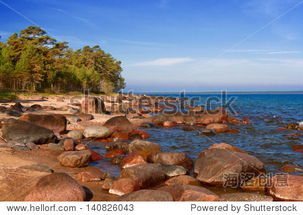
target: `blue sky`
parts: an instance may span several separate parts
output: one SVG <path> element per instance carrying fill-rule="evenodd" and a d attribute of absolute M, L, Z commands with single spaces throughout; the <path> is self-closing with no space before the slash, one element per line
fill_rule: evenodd
<path fill-rule="evenodd" d="M 43 28 L 52 36 L 61 41 L 69 41 L 72 47 L 79 48 L 85 45 L 99 45 L 105 50 L 123 62 L 123 75 L 126 79 L 127 85 L 127 90 L 132 89 L 138 91 L 212 91 L 229 90 L 236 91 L 269 90 L 303 90 L 303 0 L 297 0 L 81 0 L 0 0 L 0 33 L 2 40 L 12 33 L 35 24 Z"/>

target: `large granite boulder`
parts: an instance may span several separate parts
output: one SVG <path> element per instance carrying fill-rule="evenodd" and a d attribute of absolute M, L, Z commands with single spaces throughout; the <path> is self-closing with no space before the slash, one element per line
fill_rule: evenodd
<path fill-rule="evenodd" d="M 225 149 L 209 149 L 201 153 L 195 162 L 194 171 L 197 175 L 197 179 L 202 182 L 214 185 L 223 185 L 233 187 L 237 187 L 241 185 L 243 181 L 250 179 L 249 176 L 254 177 L 265 171 L 263 163 L 255 157 L 247 154 L 233 151 Z"/>
<path fill-rule="evenodd" d="M 159 153 L 154 153 L 149 155 L 148 157 L 148 161 L 154 163 L 159 163 L 167 165 L 174 165 L 183 166 L 184 168 L 191 169 L 193 166 L 193 161 L 183 152 L 157 152 Z"/>
<path fill-rule="evenodd" d="M 73 168 L 87 166 L 91 158 L 91 152 L 87 150 L 83 151 L 68 151 L 61 153 L 58 157 L 58 159 L 61 165 L 67 167 L 71 167 Z"/>
<path fill-rule="evenodd" d="M 134 180 L 138 186 L 136 187 L 145 188 L 146 188 L 154 186 L 162 182 L 166 179 L 166 176 L 161 167 L 155 164 L 139 164 L 134 166 L 126 168 L 122 170 L 120 175 L 119 178 L 130 178 Z"/>
<path fill-rule="evenodd" d="M 25 201 L 83 201 L 86 199 L 86 195 L 85 191 L 81 185 L 75 180 L 71 177 L 65 173 L 55 173 L 42 177 L 37 183 L 31 192 L 25 197 Z"/>
<path fill-rule="evenodd" d="M 113 132 L 125 133 L 129 133 L 133 131 L 134 129 L 134 128 L 131 122 L 124 116 L 116 116 L 111 118 L 104 123 L 104 126 L 108 128 Z"/>
<path fill-rule="evenodd" d="M 52 131 L 48 129 L 29 122 L 20 120 L 13 119 L 9 119 L 4 121 L 2 128 L 2 136 L 8 141 L 14 141 L 22 143 L 26 143 L 31 142 L 37 144 L 43 144 L 47 143 L 52 142 L 54 141 L 56 137 Z"/>
<path fill-rule="evenodd" d="M 20 120 L 27 121 L 35 124 L 49 129 L 56 133 L 60 133 L 65 131 L 66 129 L 67 121 L 65 116 L 57 114 L 49 114 L 45 115 L 39 114 L 25 114 L 18 119 Z"/>

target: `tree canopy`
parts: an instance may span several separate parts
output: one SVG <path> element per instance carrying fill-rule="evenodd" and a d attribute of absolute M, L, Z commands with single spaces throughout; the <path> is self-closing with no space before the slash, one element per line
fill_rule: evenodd
<path fill-rule="evenodd" d="M 67 42 L 59 42 L 55 39 L 49 36 L 46 31 L 36 26 L 31 26 L 21 31 L 12 35 L 4 42 L 0 42 L 0 88 L 25 91 L 48 92 L 56 92 L 77 91 L 88 89 L 94 92 L 103 92 L 108 93 L 114 91 L 118 91 L 125 87 L 125 82 L 121 74 L 122 70 L 120 61 L 116 60 L 113 56 L 103 50 L 98 46 L 90 47 L 89 45 L 75 51 L 69 47 Z"/>

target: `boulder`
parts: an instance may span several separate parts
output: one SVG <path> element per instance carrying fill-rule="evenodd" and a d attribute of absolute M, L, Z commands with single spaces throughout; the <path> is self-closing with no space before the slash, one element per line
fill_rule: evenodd
<path fill-rule="evenodd" d="M 163 123 L 163 127 L 174 127 L 178 124 L 176 122 L 172 121 L 164 121 Z"/>
<path fill-rule="evenodd" d="M 63 140 L 63 146 L 65 151 L 74 151 L 75 147 L 75 143 L 73 139 L 69 138 L 67 138 Z"/>
<path fill-rule="evenodd" d="M 90 127 L 86 127 L 83 133 L 83 135 L 87 138 L 105 138 L 110 136 L 112 132 L 106 127 L 104 126 L 88 126 Z"/>
<path fill-rule="evenodd" d="M 134 180 L 140 188 L 147 188 L 158 184 L 164 181 L 166 177 L 165 173 L 163 171 L 160 166 L 153 164 L 141 164 L 126 168 L 122 170 L 120 175 L 119 178 L 130 178 Z"/>
<path fill-rule="evenodd" d="M 136 153 L 132 153 L 132 154 L 127 155 L 129 156 L 124 157 L 120 164 L 120 166 L 122 169 L 134 166 L 140 164 L 145 164 L 146 162 L 142 156 L 140 154 Z"/>
<path fill-rule="evenodd" d="M 173 185 L 165 186 L 158 189 L 170 193 L 175 201 L 218 201 L 219 197 L 214 193 L 207 189 L 203 187 L 188 185 L 180 184 L 176 184 L 178 185 Z"/>
<path fill-rule="evenodd" d="M 134 191 L 139 190 L 140 187 L 138 185 L 136 181 L 131 178 L 120 178 L 114 181 L 113 182 L 111 188 L 109 189 L 109 193 L 112 194 L 121 196 Z"/>
<path fill-rule="evenodd" d="M 91 157 L 91 153 L 88 151 L 68 151 L 61 153 L 58 157 L 58 159 L 61 165 L 67 167 L 73 167 L 71 168 L 87 166 L 89 162 Z"/>
<path fill-rule="evenodd" d="M 199 132 L 199 134 L 203 134 L 203 135 L 211 137 L 211 136 L 215 136 L 216 134 L 213 130 L 205 128 L 202 128 Z"/>
<path fill-rule="evenodd" d="M 87 150 L 88 149 L 86 145 L 81 143 L 79 144 L 78 144 L 75 146 L 75 150 L 80 151 Z"/>
<path fill-rule="evenodd" d="M 217 123 L 213 123 L 208 125 L 207 124 L 206 129 L 209 129 L 215 131 L 217 133 L 223 133 L 228 131 L 229 129 L 229 127 L 225 124 Z"/>
<path fill-rule="evenodd" d="M 237 187 L 241 185 L 245 177 L 239 177 L 242 175 L 248 175 L 257 176 L 264 171 L 264 164 L 259 160 L 255 157 L 247 154 L 224 149 L 216 149 L 209 149 L 201 153 L 195 162 L 194 171 L 197 175 L 197 179 L 202 182 L 214 185 L 221 185 L 226 186 Z M 231 178 L 234 180 L 229 180 Z"/>
<path fill-rule="evenodd" d="M 88 97 L 84 99 L 81 104 L 81 112 L 87 114 L 97 114 L 106 113 L 106 109 L 104 103 L 104 102 L 101 98 L 93 97 Z"/>
<path fill-rule="evenodd" d="M 144 190 L 139 190 L 119 197 L 115 200 L 118 201 L 173 201 L 172 195 L 169 193 L 164 191 L 158 190 L 148 190 L 142 189 Z"/>
<path fill-rule="evenodd" d="M 65 173 L 54 173 L 49 175 L 42 177 L 31 191 L 25 198 L 25 201 L 83 201 L 86 199 L 86 195 L 85 191 L 82 186 L 77 183 L 74 179 Z"/>
<path fill-rule="evenodd" d="M 133 131 L 134 129 L 134 128 L 131 122 L 124 116 L 118 116 L 111 118 L 104 123 L 104 126 L 108 128 L 113 132 L 129 133 Z"/>
<path fill-rule="evenodd" d="M 107 143 L 105 147 L 107 151 L 110 151 L 119 149 L 125 151 L 123 152 L 128 152 L 129 148 L 129 144 L 127 142 L 123 142 L 117 141 L 119 142 L 115 142 Z"/>
<path fill-rule="evenodd" d="M 161 167 L 163 171 L 166 175 L 166 176 L 171 177 L 182 175 L 185 175 L 187 173 L 187 169 L 184 168 L 184 167 L 176 165 L 162 165 L 159 167 Z"/>
<path fill-rule="evenodd" d="M 47 148 L 51 150 L 60 150 L 58 151 L 64 150 L 64 147 L 62 143 L 49 143 L 48 145 L 47 143 Z"/>
<path fill-rule="evenodd" d="M 77 130 L 71 130 L 73 131 L 69 131 L 67 134 L 67 137 L 70 138 L 74 139 L 75 140 L 79 140 L 83 138 L 83 133 L 81 131 Z"/>
<path fill-rule="evenodd" d="M 271 185 L 269 191 L 270 195 L 274 197 L 273 198 L 277 200 L 292 201 L 303 201 L 303 176 L 291 175 L 282 174 L 280 175 L 276 175 L 272 178 Z"/>
<path fill-rule="evenodd" d="M 145 141 L 137 139 L 131 142 L 128 147 L 129 153 L 133 153 L 136 152 L 140 154 L 145 158 L 147 158 L 147 156 L 153 153 L 156 153 L 161 151 L 161 146 L 158 144 L 147 141 Z"/>
<path fill-rule="evenodd" d="M 27 121 L 35 124 L 49 129 L 56 133 L 60 133 L 65 131 L 66 129 L 67 121 L 65 116 L 57 114 L 50 114 L 46 115 L 38 114 L 25 114 L 18 119 L 20 120 Z"/>
<path fill-rule="evenodd" d="M 92 114 L 88 114 L 82 113 L 77 116 L 79 117 L 81 121 L 89 121 L 95 118 L 94 117 Z"/>
<path fill-rule="evenodd" d="M 7 141 L 11 140 L 23 143 L 32 142 L 36 144 L 44 144 L 55 140 L 55 137 L 54 132 L 48 129 L 26 121 L 11 119 L 7 119 L 4 123 L 2 127 L 2 135 Z"/>
<path fill-rule="evenodd" d="M 196 123 L 205 124 L 203 125 L 208 125 L 214 123 L 224 123 L 227 119 L 227 115 L 224 113 L 220 112 L 218 113 L 210 113 L 202 114 L 201 116 L 197 116 L 196 119 Z"/>
<path fill-rule="evenodd" d="M 78 173 L 76 176 L 77 179 L 82 182 L 91 182 L 100 181 L 106 179 L 109 175 L 107 173 L 103 172 L 96 168 L 97 169 L 92 169 L 82 172 Z"/>
<path fill-rule="evenodd" d="M 154 153 L 149 155 L 147 161 L 153 163 L 159 163 L 169 165 L 177 165 L 185 167 L 183 168 L 191 169 L 193 166 L 193 161 L 183 152 L 157 152 L 159 153 Z"/>
<path fill-rule="evenodd" d="M 182 184 L 187 185 L 200 186 L 201 184 L 198 179 L 191 177 L 193 176 L 185 175 L 181 175 L 179 176 L 173 177 L 164 182 L 165 185 L 173 185 Z"/>
<path fill-rule="evenodd" d="M 238 148 L 226 143 L 218 143 L 220 144 L 215 144 L 211 145 L 208 149 L 216 149 L 214 148 L 221 149 L 225 149 L 237 152 L 244 153 L 245 153 L 245 152 Z"/>

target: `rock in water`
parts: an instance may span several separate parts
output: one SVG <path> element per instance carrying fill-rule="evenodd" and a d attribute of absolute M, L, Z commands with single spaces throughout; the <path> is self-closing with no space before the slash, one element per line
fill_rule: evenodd
<path fill-rule="evenodd" d="M 35 186 L 33 190 L 25 197 L 25 201 L 83 201 L 86 199 L 86 195 L 85 191 L 82 186 L 77 183 L 74 179 L 65 173 L 55 173 L 42 177 Z"/>
<path fill-rule="evenodd" d="M 197 179 L 202 182 L 214 185 L 224 185 L 232 187 L 237 187 L 241 185 L 241 180 L 246 177 L 239 177 L 245 175 L 254 177 L 265 171 L 263 163 L 255 157 L 247 154 L 224 149 L 218 149 L 209 149 L 201 153 L 196 160 L 194 168 L 194 172 L 198 174 Z M 245 179 L 248 180 L 249 178 Z"/>
<path fill-rule="evenodd" d="M 210 124 L 205 128 L 208 129 L 215 131 L 217 133 L 221 133 L 226 132 L 230 129 L 229 128 L 227 125 L 219 123 L 214 123 Z"/>
<path fill-rule="evenodd" d="M 35 124 L 49 129 L 56 133 L 60 133 L 65 131 L 66 129 L 66 127 L 67 121 L 65 116 L 57 114 L 50 114 L 46 115 L 38 114 L 26 114 L 19 118 L 19 120 L 27 121 Z"/>
<path fill-rule="evenodd" d="M 149 155 L 148 157 L 148 161 L 154 163 L 159 163 L 167 165 L 174 165 L 183 166 L 184 168 L 191 169 L 193 166 L 193 161 L 183 152 L 157 152 L 159 153 L 154 153 Z"/>
<path fill-rule="evenodd" d="M 277 175 L 272 178 L 270 189 L 270 195 L 274 197 L 274 199 L 278 200 L 291 201 L 303 201 L 303 176 L 292 175 L 280 174 L 282 175 Z"/>
<path fill-rule="evenodd" d="M 145 158 L 147 158 L 147 156 L 153 153 L 156 153 L 161 151 L 161 147 L 159 144 L 150 142 L 149 141 L 137 140 L 139 139 L 135 140 L 130 143 L 128 149 L 130 154 L 136 152 L 140 154 Z"/>
<path fill-rule="evenodd" d="M 196 179 L 190 176 L 186 175 L 181 175 L 179 176 L 173 177 L 164 182 L 165 185 L 174 185 L 181 184 L 190 185 L 199 186 L 201 185 L 199 181 Z"/>
<path fill-rule="evenodd" d="M 108 128 L 113 132 L 128 133 L 132 132 L 134 129 L 133 125 L 132 124 L 126 117 L 122 116 L 117 116 L 112 118 L 111 118 L 104 123 L 104 126 Z"/>
<path fill-rule="evenodd" d="M 173 201 L 172 195 L 169 193 L 164 191 L 156 190 L 141 190 L 133 192 L 130 193 L 117 198 L 116 201 Z"/>
<path fill-rule="evenodd" d="M 112 132 L 106 127 L 104 126 L 88 126 L 90 127 L 86 127 L 83 134 L 86 138 L 93 138 L 91 137 L 98 138 L 105 138 L 111 135 Z"/>
<path fill-rule="evenodd" d="M 161 187 L 159 190 L 165 191 L 170 193 L 175 201 L 218 201 L 219 197 L 214 193 L 207 189 L 203 187 L 189 185 L 179 184 L 177 185 L 173 185 Z"/>
<path fill-rule="evenodd" d="M 158 165 L 152 164 L 141 164 L 134 166 L 123 169 L 119 177 L 120 178 L 130 178 L 134 180 L 140 188 L 147 188 L 158 184 L 164 181 L 166 177 L 166 176 L 162 169 Z"/>
<path fill-rule="evenodd" d="M 62 166 L 75 168 L 76 167 L 82 167 L 88 165 L 89 162 L 91 157 L 91 153 L 90 152 L 86 150 L 87 151 L 69 151 L 61 153 L 58 157 L 58 159 L 60 163 Z"/>
<path fill-rule="evenodd" d="M 8 141 L 10 140 L 15 141 L 22 143 L 32 142 L 36 144 L 43 144 L 51 142 L 55 140 L 55 137 L 54 132 L 48 129 L 26 121 L 11 119 L 7 119 L 4 123 L 2 127 L 2 134 L 4 138 Z"/>

